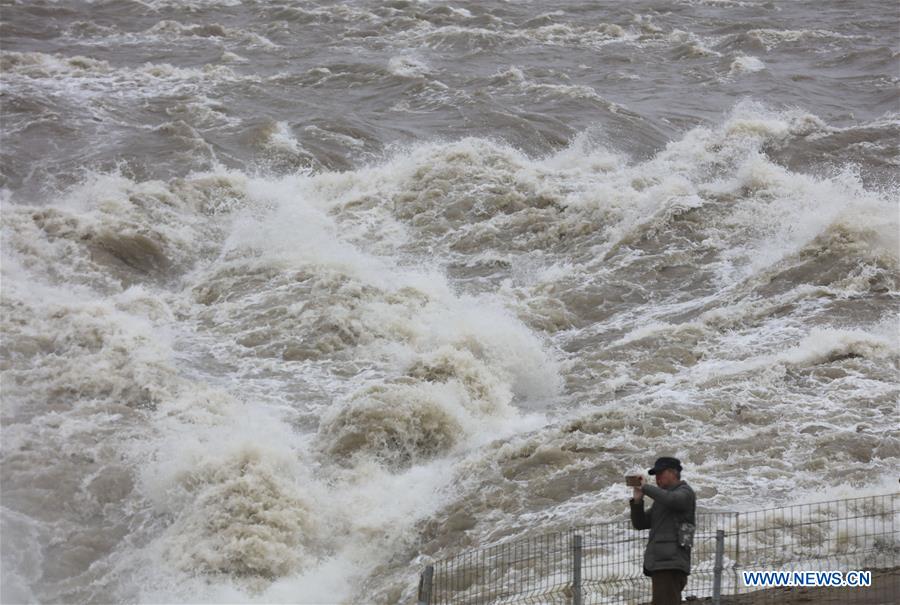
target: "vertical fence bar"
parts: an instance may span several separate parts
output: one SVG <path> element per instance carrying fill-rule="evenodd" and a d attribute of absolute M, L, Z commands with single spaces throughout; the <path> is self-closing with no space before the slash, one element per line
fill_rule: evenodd
<path fill-rule="evenodd" d="M 740 554 L 741 550 L 740 535 L 740 512 L 734 512 L 735 542 L 735 547 L 732 567 L 733 569 L 734 579 L 733 594 L 740 594 L 739 570 L 738 569 L 741 562 Z"/>
<path fill-rule="evenodd" d="M 573 576 L 572 599 L 573 605 L 582 605 L 582 583 L 581 579 L 582 565 L 582 536 L 576 533 L 573 537 Z"/>
<path fill-rule="evenodd" d="M 432 585 L 434 573 L 434 565 L 428 565 L 420 576 L 418 596 L 418 605 L 430 605 L 432 598 Z"/>
<path fill-rule="evenodd" d="M 715 547 L 715 556 L 713 586 L 713 605 L 720 605 L 721 601 L 721 594 L 724 548 L 724 530 L 720 529 L 716 530 Z"/>

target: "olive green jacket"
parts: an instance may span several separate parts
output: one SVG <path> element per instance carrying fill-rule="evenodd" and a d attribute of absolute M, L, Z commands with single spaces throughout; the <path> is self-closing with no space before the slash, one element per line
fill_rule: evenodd
<path fill-rule="evenodd" d="M 653 499 L 653 505 L 645 512 L 643 502 L 630 501 L 631 522 L 636 530 L 650 529 L 649 540 L 645 550 L 643 567 L 645 575 L 650 575 L 657 570 L 680 570 L 690 575 L 691 561 L 691 549 L 680 546 L 678 542 L 678 525 L 683 522 L 695 523 L 696 496 L 694 492 L 684 480 L 672 487 L 667 489 L 645 484 L 642 488 L 644 495 Z"/>

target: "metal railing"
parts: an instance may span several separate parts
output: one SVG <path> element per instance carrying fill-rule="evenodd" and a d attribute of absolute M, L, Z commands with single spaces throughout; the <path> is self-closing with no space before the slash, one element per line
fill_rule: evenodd
<path fill-rule="evenodd" d="M 830 591 L 836 604 L 860 599 L 866 590 L 877 590 L 885 602 L 900 602 L 900 506 L 900 493 L 890 494 L 741 512 L 698 512 L 692 559 L 692 570 L 683 594 L 687 600 L 709 598 L 714 603 L 751 603 L 745 593 L 755 592 L 752 602 L 777 601 L 784 589 L 761 590 L 744 585 L 741 571 L 829 571 L 874 570 L 872 588 L 814 588 L 818 591 Z M 588 603 L 650 603 L 651 595 L 650 579 L 643 574 L 643 555 L 647 535 L 632 528 L 630 519 L 576 527 L 569 530 L 503 543 L 453 556 L 427 566 L 420 577 L 418 600 L 422 605 L 494 605 L 524 603 L 584 605 Z"/>

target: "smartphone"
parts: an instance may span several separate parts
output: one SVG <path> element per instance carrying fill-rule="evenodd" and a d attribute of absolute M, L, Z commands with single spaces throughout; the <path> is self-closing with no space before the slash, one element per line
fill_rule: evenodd
<path fill-rule="evenodd" d="M 630 487 L 641 487 L 641 479 L 642 479 L 641 475 L 627 475 L 625 478 L 626 485 Z"/>

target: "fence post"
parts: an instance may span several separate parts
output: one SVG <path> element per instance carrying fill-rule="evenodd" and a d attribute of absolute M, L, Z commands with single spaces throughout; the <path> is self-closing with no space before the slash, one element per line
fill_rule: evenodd
<path fill-rule="evenodd" d="M 428 565 L 420 575 L 420 578 L 418 592 L 417 605 L 430 605 L 432 597 L 432 586 L 434 569 L 433 565 Z"/>
<path fill-rule="evenodd" d="M 582 536 L 575 533 L 573 547 L 573 580 L 572 601 L 573 605 L 582 605 L 582 580 L 581 576 L 582 568 Z"/>
<path fill-rule="evenodd" d="M 723 565 L 724 545 L 724 530 L 720 529 L 716 531 L 716 541 L 714 571 L 713 592 L 713 605 L 720 605 L 721 601 L 721 592 Z"/>
<path fill-rule="evenodd" d="M 738 582 L 738 575 L 739 573 L 738 568 L 741 563 L 740 552 L 741 554 L 740 531 L 740 513 L 735 511 L 735 545 L 734 558 L 732 567 L 733 569 L 735 592 L 738 592 L 739 583 Z"/>

